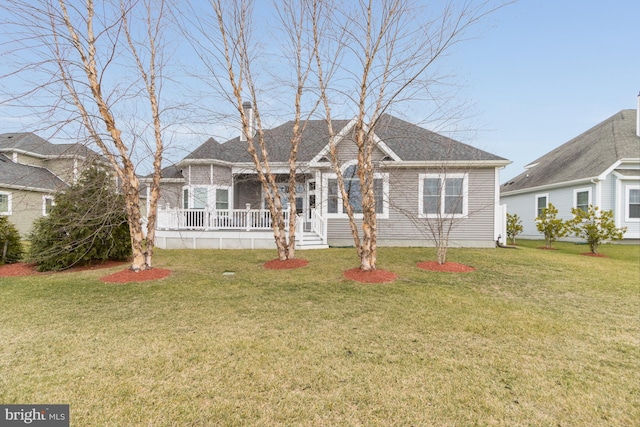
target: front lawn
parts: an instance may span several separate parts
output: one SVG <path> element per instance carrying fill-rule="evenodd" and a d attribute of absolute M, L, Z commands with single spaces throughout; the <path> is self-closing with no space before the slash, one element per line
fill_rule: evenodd
<path fill-rule="evenodd" d="M 543 243 L 519 241 L 520 249 L 451 249 L 448 260 L 476 267 L 472 273 L 436 273 L 416 268 L 416 262 L 435 259 L 434 249 L 379 248 L 379 267 L 394 272 L 400 277 L 391 284 L 361 284 L 343 278 L 342 271 L 358 266 L 353 248 L 298 252 L 310 265 L 296 270 L 265 270 L 261 264 L 275 257 L 275 251 L 157 251 L 155 264 L 174 273 L 161 281 L 107 285 L 98 279 L 119 269 L 97 270 L 0 279 L 0 403 L 68 403 L 73 426 L 271 426 L 276 425 L 343 426 L 476 425 L 520 426 L 640 426 L 640 246 L 607 245 L 600 248 L 608 258 L 582 257 L 588 246 L 556 242 L 554 251 L 535 249 Z"/>

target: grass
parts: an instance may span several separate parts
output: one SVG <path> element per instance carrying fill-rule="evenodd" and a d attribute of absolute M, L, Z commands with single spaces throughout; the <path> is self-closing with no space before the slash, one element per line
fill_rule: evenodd
<path fill-rule="evenodd" d="M 20 278 L 0 278 L 0 403 L 69 403 L 72 425 L 113 426 L 244 426 L 303 425 L 307 426 L 480 425 L 517 426 L 620 426 L 640 424 L 640 246 L 605 245 L 600 249 L 608 258 L 581 257 L 587 246 L 556 242 L 554 252 L 534 249 L 542 243 L 519 241 L 520 250 L 450 249 L 449 260 L 477 267 L 475 272 L 462 274 L 433 273 L 415 268 L 417 262 L 436 258 L 434 249 L 379 248 L 379 267 L 398 273 L 399 279 L 390 285 L 357 284 L 342 277 L 342 271 L 358 265 L 353 249 L 333 249 L 298 253 L 311 262 L 303 269 L 283 271 L 263 270 L 261 264 L 275 257 L 275 251 L 157 251 L 156 265 L 173 270 L 173 275 L 160 281 L 118 285 L 101 283 L 98 278 L 117 270 L 79 272 Z"/>

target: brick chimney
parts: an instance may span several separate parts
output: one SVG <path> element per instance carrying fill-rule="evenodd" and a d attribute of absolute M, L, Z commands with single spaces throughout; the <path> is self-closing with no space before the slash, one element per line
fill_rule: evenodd
<path fill-rule="evenodd" d="M 246 119 L 247 117 L 249 128 L 249 133 L 252 137 L 255 133 L 255 120 L 254 113 L 251 102 L 246 101 L 242 105 L 244 112 Z M 240 136 L 241 141 L 247 141 L 247 135 L 242 130 Z"/>

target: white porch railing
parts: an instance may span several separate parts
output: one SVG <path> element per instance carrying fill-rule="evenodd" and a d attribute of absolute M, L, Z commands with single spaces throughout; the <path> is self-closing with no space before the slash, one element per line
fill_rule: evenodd
<path fill-rule="evenodd" d="M 262 231 L 271 230 L 271 215 L 269 210 L 259 209 L 232 209 L 228 210 L 202 209 L 158 208 L 156 229 L 163 230 L 243 230 L 247 231 L 256 230 Z M 310 224 L 310 230 L 321 237 L 323 244 L 327 243 L 327 222 L 315 208 L 311 213 Z M 300 246 L 304 241 L 304 228 L 305 222 L 303 216 L 299 215 L 296 222 L 296 238 Z M 286 225 L 289 220 L 289 211 L 284 211 L 284 219 Z"/>
<path fill-rule="evenodd" d="M 256 209 L 234 209 L 226 210 L 204 209 L 192 209 L 167 208 L 158 210 L 158 215 L 157 228 L 169 230 L 214 230 L 227 229 L 256 230 L 266 230 L 271 229 L 271 215 L 268 210 Z M 285 221 L 288 221 L 289 212 L 285 210 Z"/>
<path fill-rule="evenodd" d="M 322 239 L 322 241 L 325 245 L 327 242 L 327 221 L 320 213 L 316 208 L 311 211 L 311 230 L 318 234 Z"/>

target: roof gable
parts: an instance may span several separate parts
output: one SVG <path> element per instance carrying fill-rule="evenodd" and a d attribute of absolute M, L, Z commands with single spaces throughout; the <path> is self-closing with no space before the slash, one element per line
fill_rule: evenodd
<path fill-rule="evenodd" d="M 594 178 L 604 173 L 622 159 L 640 158 L 640 137 L 636 135 L 635 130 L 636 110 L 623 110 L 562 145 L 530 163 L 527 170 L 502 186 L 502 192 L 508 192 L 585 179 Z"/>

